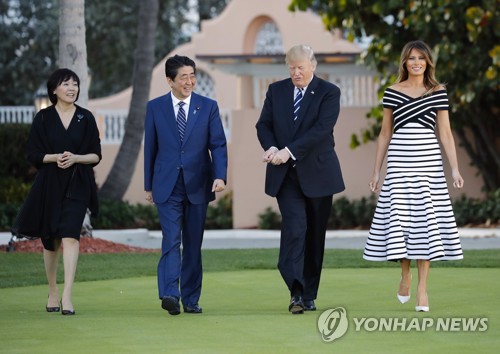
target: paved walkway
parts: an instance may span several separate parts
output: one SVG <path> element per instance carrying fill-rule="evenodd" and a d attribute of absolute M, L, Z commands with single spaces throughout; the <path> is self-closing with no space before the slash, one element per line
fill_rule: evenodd
<path fill-rule="evenodd" d="M 253 248 L 279 248 L 279 231 L 271 230 L 205 230 L 203 249 L 230 249 Z M 131 230 L 94 230 L 94 237 L 128 245 L 149 248 L 161 249 L 161 231 L 149 231 L 146 229 L 133 229 Z M 463 249 L 485 249 L 500 248 L 500 228 L 482 229 L 484 228 L 460 228 L 459 232 L 461 239 Z M 326 248 L 345 249 L 363 249 L 368 234 L 368 230 L 340 230 L 336 231 L 327 231 L 326 240 Z M 0 244 L 7 244 L 11 237 L 11 233 L 0 233 Z"/>

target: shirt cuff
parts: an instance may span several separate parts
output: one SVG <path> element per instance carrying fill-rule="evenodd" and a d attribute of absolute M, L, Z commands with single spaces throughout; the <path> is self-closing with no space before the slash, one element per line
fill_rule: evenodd
<path fill-rule="evenodd" d="M 296 159 L 294 155 L 292 153 L 288 148 L 289 147 L 285 147 L 285 148 L 288 152 L 293 160 L 296 161 Z"/>

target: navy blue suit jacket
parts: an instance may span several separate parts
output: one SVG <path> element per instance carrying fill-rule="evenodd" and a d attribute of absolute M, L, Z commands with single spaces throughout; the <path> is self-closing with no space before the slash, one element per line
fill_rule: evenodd
<path fill-rule="evenodd" d="M 180 172 L 182 169 L 187 194 L 189 201 L 194 204 L 207 203 L 215 199 L 215 194 L 211 191 L 214 179 L 220 179 L 227 180 L 227 149 L 226 140 L 216 101 L 192 92 L 187 120 L 187 124 L 183 143 L 181 144 L 174 111 L 171 92 L 148 102 L 145 125 L 144 156 L 144 185 L 145 191 L 152 191 L 154 203 L 164 203 L 171 194 Z"/>
<path fill-rule="evenodd" d="M 294 86 L 290 78 L 273 83 L 269 86 L 261 114 L 256 126 L 258 138 L 263 149 L 267 151 L 272 145 L 279 149 L 288 148 L 296 159 L 281 165 L 267 164 L 265 190 L 266 194 L 275 197 L 278 193 L 290 165 L 294 163 L 302 191 L 308 197 L 314 198 L 332 195 L 345 189 L 338 158 L 334 149 L 335 145 L 333 131 L 340 111 L 340 89 L 332 83 L 314 76 L 307 89 L 302 100 L 297 119 L 294 123 L 293 116 Z"/>

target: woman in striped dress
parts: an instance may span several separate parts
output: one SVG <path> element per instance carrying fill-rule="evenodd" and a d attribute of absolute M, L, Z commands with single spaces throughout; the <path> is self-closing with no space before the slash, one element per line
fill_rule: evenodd
<path fill-rule="evenodd" d="M 364 259 L 374 261 L 400 261 L 402 273 L 397 297 L 402 304 L 410 300 L 410 287 L 411 281 L 410 264 L 411 260 L 417 260 L 418 280 L 416 302 L 416 311 L 429 311 L 429 303 L 427 293 L 427 280 L 431 260 L 454 260 L 463 258 L 460 241 L 444 175 L 440 146 L 434 129 L 438 128 L 438 135 L 451 167 L 454 188 L 462 188 L 464 182 L 459 171 L 454 141 L 449 122 L 447 94 L 443 85 L 435 79 L 432 55 L 429 47 L 423 41 L 413 41 L 406 44 L 401 53 L 398 79 L 394 85 L 386 89 L 383 99 L 383 121 L 378 141 L 374 169 L 369 185 L 372 192 L 380 192 L 375 212 L 363 255 Z M 387 152 L 387 174 L 379 191 L 380 170 Z"/>

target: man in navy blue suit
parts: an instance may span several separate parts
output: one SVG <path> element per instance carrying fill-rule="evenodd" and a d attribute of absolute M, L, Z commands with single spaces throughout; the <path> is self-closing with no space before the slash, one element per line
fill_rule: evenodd
<path fill-rule="evenodd" d="M 333 129 L 339 115 L 340 103 L 340 91 L 338 87 L 314 75 L 317 63 L 312 49 L 305 45 L 298 45 L 291 48 L 286 55 L 286 63 L 289 70 L 290 78 L 273 83 L 269 86 L 260 117 L 256 125 L 258 139 L 264 151 L 263 160 L 267 164 L 265 187 L 266 194 L 276 197 L 282 218 L 282 222 L 278 268 L 290 292 L 291 297 L 288 309 L 293 315 L 317 309 L 314 302 L 318 292 L 323 259 L 326 229 L 331 209 L 333 194 L 341 192 L 345 188 L 338 159 L 334 149 Z"/>
<path fill-rule="evenodd" d="M 188 57 L 176 55 L 167 59 L 165 66 L 166 79 L 172 91 L 148 102 L 145 125 L 144 152 L 144 183 L 147 201 L 156 205 L 162 230 L 162 253 L 158 266 L 158 287 L 162 308 L 172 315 L 179 315 L 181 301 L 185 313 L 201 313 L 203 309 L 198 305 L 202 284 L 202 269 L 201 248 L 208 203 L 215 199 L 215 192 L 224 191 L 227 177 L 227 151 L 226 140 L 216 101 L 193 92 L 196 82 L 196 64 Z M 182 242 L 182 256 L 180 249 Z"/>

